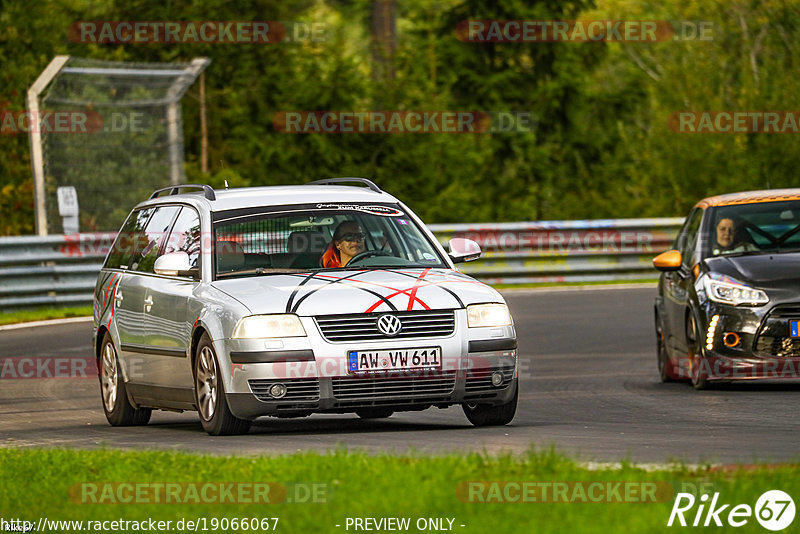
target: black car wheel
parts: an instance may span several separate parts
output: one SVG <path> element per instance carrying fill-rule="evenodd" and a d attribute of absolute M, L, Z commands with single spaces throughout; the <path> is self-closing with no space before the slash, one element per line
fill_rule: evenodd
<path fill-rule="evenodd" d="M 251 421 L 238 418 L 232 414 L 228 405 L 225 393 L 222 375 L 219 370 L 219 364 L 210 337 L 204 333 L 199 342 L 195 362 L 195 395 L 197 408 L 203 428 L 209 435 L 227 435 L 244 434 L 248 432 L 251 425 Z"/>
<path fill-rule="evenodd" d="M 673 382 L 677 380 L 671 375 L 669 369 L 669 356 L 667 351 L 663 326 L 661 319 L 658 313 L 656 312 L 655 320 L 656 326 L 657 359 L 658 370 L 661 382 Z"/>
<path fill-rule="evenodd" d="M 474 404 L 464 403 L 462 406 L 464 412 L 469 421 L 476 426 L 501 426 L 510 423 L 514 418 L 517 406 L 518 398 L 518 385 L 511 400 L 504 404 L 497 406 L 482 404 Z"/>
<path fill-rule="evenodd" d="M 693 387 L 697 390 L 701 390 L 705 389 L 709 386 L 709 382 L 706 377 L 704 369 L 704 360 L 698 338 L 698 332 L 696 320 L 694 314 L 690 313 L 687 322 L 686 336 L 688 351 L 688 358 L 691 366 L 690 371 L 691 380 Z"/>
<path fill-rule="evenodd" d="M 151 409 L 145 408 L 135 408 L 128 400 L 124 378 L 121 373 L 116 351 L 112 338 L 106 332 L 102 340 L 98 369 L 101 394 L 105 414 L 108 421 L 112 426 L 134 426 L 147 424 L 151 416 Z"/>

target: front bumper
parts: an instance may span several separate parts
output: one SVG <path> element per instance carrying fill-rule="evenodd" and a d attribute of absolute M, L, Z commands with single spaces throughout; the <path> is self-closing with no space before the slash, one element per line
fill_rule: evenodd
<path fill-rule="evenodd" d="M 229 358 L 231 373 L 225 384 L 226 396 L 232 412 L 237 417 L 248 419 L 266 415 L 292 417 L 322 412 L 333 413 L 353 412 L 360 409 L 378 407 L 399 411 L 420 410 L 433 406 L 443 407 L 459 403 L 504 404 L 513 398 L 517 381 L 516 333 L 513 326 L 477 328 L 467 328 L 466 310 L 455 310 L 453 332 L 447 336 L 373 340 L 331 341 L 323 337 L 312 318 L 300 317 L 308 337 L 283 339 L 278 347 L 272 341 L 254 340 L 223 340 L 216 344 L 217 354 Z M 421 349 L 426 347 L 438 347 L 442 356 L 441 369 L 434 371 L 390 371 L 383 373 L 351 374 L 348 369 L 348 351 Z M 286 394 L 279 399 L 269 395 L 271 386 L 278 383 L 286 386 Z M 492 373 L 500 373 L 502 380 L 497 386 L 492 384 Z"/>
<path fill-rule="evenodd" d="M 365 408 L 381 407 L 399 411 L 423 410 L 433 406 L 443 407 L 464 402 L 499 405 L 511 401 L 518 383 L 516 350 L 494 352 L 470 353 L 459 369 L 436 371 L 400 371 L 378 374 L 362 374 L 354 376 L 311 377 L 248 379 L 249 393 L 227 393 L 227 399 L 232 413 L 240 418 L 251 419 L 261 416 L 297 417 L 314 413 L 346 413 Z M 287 393 L 280 399 L 272 398 L 268 393 L 273 384 L 284 384 Z M 496 386 L 492 382 L 492 376 L 495 372 L 502 376 L 502 382 Z"/>
<path fill-rule="evenodd" d="M 704 357 L 700 362 L 699 376 L 708 380 L 723 381 L 766 379 L 800 379 L 800 338 L 791 338 L 789 334 L 789 320 L 800 319 L 800 308 L 794 311 L 787 312 L 788 306 L 779 304 L 770 308 L 749 308 L 720 305 L 708 306 L 706 320 L 706 330 L 698 333 L 702 344 Z M 688 370 L 687 376 L 692 376 L 691 362 L 687 362 Z"/>

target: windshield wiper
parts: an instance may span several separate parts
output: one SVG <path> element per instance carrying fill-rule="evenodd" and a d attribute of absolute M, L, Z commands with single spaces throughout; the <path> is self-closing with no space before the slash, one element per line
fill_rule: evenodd
<path fill-rule="evenodd" d="M 258 276 L 284 274 L 291 274 L 301 272 L 307 272 L 313 270 L 311 269 L 274 268 L 257 267 L 259 268 L 222 273 L 217 273 L 217 279 L 237 277 Z"/>
<path fill-rule="evenodd" d="M 757 255 L 772 253 L 776 252 L 772 250 L 751 250 L 749 251 L 743 251 L 732 253 L 721 253 L 713 257 L 720 257 L 718 258 L 729 257 L 736 257 Z"/>

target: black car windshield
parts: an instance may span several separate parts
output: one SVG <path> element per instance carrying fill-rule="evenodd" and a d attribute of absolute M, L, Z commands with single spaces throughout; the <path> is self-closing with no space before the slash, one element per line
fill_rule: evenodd
<path fill-rule="evenodd" d="M 318 204 L 311 208 L 274 210 L 259 212 L 256 208 L 243 212 L 215 214 L 214 231 L 214 262 L 217 278 L 237 277 L 331 269 L 367 269 L 423 267 L 445 267 L 440 255 L 421 228 L 399 206 L 343 204 Z"/>
<path fill-rule="evenodd" d="M 726 255 L 743 255 L 800 251 L 800 201 L 796 200 L 744 204 L 711 208 L 704 257 Z"/>

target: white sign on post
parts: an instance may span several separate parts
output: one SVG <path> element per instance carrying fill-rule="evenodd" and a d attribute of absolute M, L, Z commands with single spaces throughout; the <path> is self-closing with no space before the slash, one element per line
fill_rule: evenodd
<path fill-rule="evenodd" d="M 64 234 L 73 234 L 79 232 L 79 221 L 78 223 L 79 208 L 77 194 L 75 187 L 71 186 L 62 186 L 57 188 L 57 194 L 59 214 L 62 217 Z"/>

